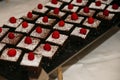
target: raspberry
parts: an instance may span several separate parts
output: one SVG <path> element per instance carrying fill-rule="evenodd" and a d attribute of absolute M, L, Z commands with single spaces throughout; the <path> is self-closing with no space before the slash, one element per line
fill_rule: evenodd
<path fill-rule="evenodd" d="M 81 0 L 76 0 L 77 3 L 81 3 L 83 1 Z"/>
<path fill-rule="evenodd" d="M 89 13 L 89 8 L 88 7 L 84 7 L 83 10 L 85 13 Z"/>
<path fill-rule="evenodd" d="M 14 57 L 16 55 L 17 51 L 14 49 L 9 49 L 7 53 L 8 56 L 10 57 Z"/>
<path fill-rule="evenodd" d="M 48 22 L 48 17 L 46 16 L 44 16 L 42 20 L 45 24 L 46 23 Z"/>
<path fill-rule="evenodd" d="M 30 60 L 30 61 L 34 60 L 35 57 L 33 52 L 29 52 L 28 55 L 28 60 Z"/>
<path fill-rule="evenodd" d="M 71 4 L 69 4 L 68 7 L 68 9 L 73 9 L 73 5 Z"/>
<path fill-rule="evenodd" d="M 95 23 L 94 22 L 94 18 L 90 17 L 88 19 L 88 23 L 91 24 Z"/>
<path fill-rule="evenodd" d="M 28 18 L 32 18 L 33 16 L 32 12 L 28 12 L 27 15 Z"/>
<path fill-rule="evenodd" d="M 51 45 L 47 43 L 43 46 L 44 50 L 49 51 L 51 50 Z"/>
<path fill-rule="evenodd" d="M 73 20 L 77 20 L 78 19 L 78 15 L 76 13 L 72 13 L 71 18 Z"/>
<path fill-rule="evenodd" d="M 37 8 L 40 9 L 44 8 L 43 7 L 43 5 L 42 4 L 38 4 Z"/>
<path fill-rule="evenodd" d="M 66 23 L 62 20 L 60 21 L 59 21 L 58 25 L 59 23 L 59 27 L 63 27 L 65 24 Z"/>
<path fill-rule="evenodd" d="M 80 34 L 86 35 L 87 30 L 83 28 L 80 29 Z"/>
<path fill-rule="evenodd" d="M 36 29 L 37 34 L 38 33 L 42 33 L 42 29 L 39 25 Z"/>
<path fill-rule="evenodd" d="M 103 15 L 108 16 L 109 16 L 109 11 L 108 10 L 104 10 L 103 13 Z"/>
<path fill-rule="evenodd" d="M 2 28 L 0 26 L 0 34 L 2 32 Z"/>
<path fill-rule="evenodd" d="M 52 38 L 57 39 L 60 37 L 60 33 L 58 31 L 54 31 L 52 34 Z"/>
<path fill-rule="evenodd" d="M 55 8 L 54 10 L 54 14 L 59 14 L 59 8 Z"/>
<path fill-rule="evenodd" d="M 29 37 L 27 36 L 24 41 L 26 44 L 32 44 L 32 40 L 31 37 Z"/>
<path fill-rule="evenodd" d="M 52 0 L 51 3 L 53 4 L 57 4 L 59 2 L 56 0 Z"/>
<path fill-rule="evenodd" d="M 8 35 L 9 40 L 10 39 L 14 39 L 15 37 L 14 33 L 13 32 L 9 32 Z"/>
<path fill-rule="evenodd" d="M 119 7 L 119 5 L 117 4 L 113 4 L 112 7 L 113 9 L 117 10 Z"/>
<path fill-rule="evenodd" d="M 27 28 L 28 26 L 28 24 L 25 20 L 22 24 L 23 29 L 24 28 Z"/>
<path fill-rule="evenodd" d="M 97 1 L 95 2 L 96 6 L 101 6 L 101 1 Z"/>
<path fill-rule="evenodd" d="M 15 22 L 16 24 L 16 18 L 14 17 L 10 17 L 9 22 L 14 24 Z"/>

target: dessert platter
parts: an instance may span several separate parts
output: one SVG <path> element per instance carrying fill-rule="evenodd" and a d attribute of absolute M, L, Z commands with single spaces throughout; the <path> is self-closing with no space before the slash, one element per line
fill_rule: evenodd
<path fill-rule="evenodd" d="M 111 35 L 117 32 L 120 28 L 116 27 L 119 22 L 120 14 L 120 1 L 118 0 L 51 0 L 51 1 L 47 3 L 44 5 L 38 2 L 38 3 L 33 10 L 29 11 L 26 14 L 19 18 L 17 18 L 14 16 L 10 17 L 6 23 L 1 27 L 0 28 L 0 74 L 9 80 L 30 80 L 30 77 L 36 79 L 38 78 L 41 72 L 41 68 L 42 68 L 49 74 L 53 72 L 58 67 L 64 64 L 68 61 L 72 59 L 74 57 L 79 54 L 81 59 L 86 53 L 81 53 L 84 51 L 89 51 L 89 48 L 95 47 L 94 43 L 95 44 L 98 44 L 107 38 Z"/>

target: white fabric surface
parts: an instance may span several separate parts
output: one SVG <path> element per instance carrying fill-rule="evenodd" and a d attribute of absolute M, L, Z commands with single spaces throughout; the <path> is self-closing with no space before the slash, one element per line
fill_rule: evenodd
<path fill-rule="evenodd" d="M 63 74 L 63 80 L 120 80 L 120 63 L 119 65 L 120 59 L 120 31 L 106 41 L 98 47 L 76 63 L 67 69 Z M 29 11 L 33 9 L 37 4 L 41 2 L 44 3 L 48 2 L 48 0 L 10 0 L 10 2 L 6 3 L 5 1 L 1 2 L 0 3 L 0 26 L 4 23 L 10 18 L 8 17 L 14 16 L 19 18 L 20 17 L 24 15 Z"/>

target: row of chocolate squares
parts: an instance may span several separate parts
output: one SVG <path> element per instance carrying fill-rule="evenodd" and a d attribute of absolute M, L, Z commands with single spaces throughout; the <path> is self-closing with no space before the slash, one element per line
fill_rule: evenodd
<path fill-rule="evenodd" d="M 51 2 L 49 2 L 46 4 L 45 5 L 46 7 L 53 8 L 58 8 L 63 11 L 73 12 L 77 12 L 78 9 L 83 7 L 87 6 L 92 9 L 101 10 L 105 10 L 106 9 L 112 12 L 120 12 L 120 8 L 118 4 L 117 3 L 109 4 L 113 1 L 111 0 L 105 0 L 107 1 L 103 0 L 96 0 L 95 2 L 91 2 L 89 6 L 88 1 L 89 0 L 73 0 L 71 3 L 71 1 L 67 4 L 65 4 L 62 8 L 63 3 L 60 1 L 55 0 L 51 0 Z M 34 11 L 38 11 L 38 12 L 43 9 L 45 8 L 40 6 L 42 6 L 42 4 L 40 4 L 34 9 L 32 10 Z M 68 0 L 67 0 L 65 1 L 70 1 Z"/>
<path fill-rule="evenodd" d="M 91 8 L 96 9 L 101 9 L 102 10 L 108 5 L 110 6 L 107 8 L 113 11 L 115 10 L 116 12 L 118 10 L 119 12 L 118 7 L 120 6 L 116 3 L 113 3 L 113 5 L 109 5 L 112 1 L 113 0 L 97 0 L 93 1 L 87 0 L 59 0 L 61 1 L 55 0 L 51 0 L 51 2 L 49 2 L 46 4 L 44 5 L 46 6 L 54 8 L 61 8 L 61 7 L 63 3 L 64 2 L 69 3 L 62 9 L 69 9 L 70 8 L 71 10 L 71 7 L 67 7 L 68 4 L 73 4 L 73 5 L 81 7 L 82 6 L 83 7 L 84 6 L 88 6 Z M 88 2 L 91 2 L 90 5 L 88 5 Z"/>
<path fill-rule="evenodd" d="M 1 43 L 0 41 L 0 59 L 1 61 L 5 61 L 10 62 L 17 63 L 19 64 L 20 62 L 20 65 L 25 66 L 40 67 L 39 66 L 43 57 L 47 58 L 51 60 L 57 52 L 59 48 L 59 46 L 50 44 L 48 43 L 43 43 L 38 46 L 35 50 L 36 51 L 27 51 L 23 49 L 16 47 L 10 47 L 4 43 Z"/>
<path fill-rule="evenodd" d="M 60 31 L 56 30 L 51 31 L 50 29 L 42 28 L 39 26 L 37 26 L 34 31 L 26 36 L 21 32 L 22 33 L 18 32 L 20 33 L 16 32 L 14 32 L 8 31 L 11 29 L 7 28 L 0 28 L 0 38 L 1 42 L 12 45 L 16 45 L 20 47 L 23 47 L 29 50 L 34 50 L 34 49 L 38 44 L 39 42 L 40 44 L 40 40 L 43 41 L 40 39 L 44 39 L 42 40 L 47 41 L 58 45 L 63 46 L 66 40 L 68 39 L 69 35 L 64 34 Z M 88 34 L 90 30 L 86 28 L 79 27 L 75 27 L 71 25 L 69 25 L 71 24 L 67 25 L 67 27 L 71 27 L 71 28 L 73 27 L 73 29 L 70 33 L 71 37 L 72 35 L 75 36 L 85 39 Z M 62 20 L 60 24 L 62 25 L 64 24 Z M 31 46 L 33 47 L 30 47 Z"/>
<path fill-rule="evenodd" d="M 88 18 L 80 16 L 77 15 L 79 14 L 73 13 L 69 15 L 68 15 L 66 19 L 65 18 L 65 22 L 64 20 L 56 21 L 56 19 L 50 18 L 46 16 L 43 16 L 39 18 L 38 19 L 35 24 L 32 24 L 24 21 L 21 19 L 16 19 L 15 17 L 11 17 L 6 24 L 3 25 L 7 25 L 3 27 L 7 27 L 6 26 L 8 27 L 17 29 L 14 31 L 20 32 L 27 33 L 31 32 L 30 31 L 34 26 L 36 24 L 46 26 L 48 28 L 52 28 L 62 31 L 68 31 L 70 30 L 72 25 L 74 24 L 78 24 L 79 25 L 85 18 L 85 20 L 82 24 L 82 25 L 93 28 L 97 28 L 99 26 L 100 22 L 100 20 L 95 19 L 92 17 L 88 17 Z M 102 18 L 104 20 L 109 20 L 114 19 L 112 18 L 116 15 L 112 13 L 109 14 L 109 11 L 106 10 L 103 12 L 98 13 L 97 17 Z M 91 13 L 90 15 L 92 15 Z M 70 23 L 72 24 L 69 24 Z"/>
<path fill-rule="evenodd" d="M 39 14 L 46 14 L 48 16 L 57 17 L 55 18 L 63 19 L 63 18 L 66 14 L 66 12 L 77 13 L 78 15 L 87 16 L 93 16 L 95 14 L 96 10 L 90 9 L 92 8 L 90 6 L 90 8 L 86 6 L 83 8 L 82 7 L 79 11 L 79 7 L 75 6 L 75 7 L 71 4 L 70 4 L 66 6 L 67 8 L 60 10 L 62 9 L 56 8 L 52 9 L 45 7 L 39 10 L 39 7 L 43 5 L 42 4 L 38 4 L 38 10 L 36 7 L 32 12 L 28 12 L 27 15 L 23 16 L 22 18 L 29 21 L 35 21 L 38 17 Z M 100 7 L 96 8 L 95 6 L 95 9 L 101 8 L 100 9 L 101 11 L 102 9 L 102 11 L 97 14 L 96 16 L 101 16 L 105 17 L 105 19 L 111 20 L 110 16 L 113 15 L 111 16 L 115 15 L 110 12 L 112 12 L 117 13 L 115 12 L 120 12 L 120 9 L 118 5 L 116 4 L 114 4 L 114 6 L 113 4 L 111 8 L 113 9 L 103 7 L 103 8 Z M 36 15 L 32 13 L 37 13 L 37 15 Z"/>
<path fill-rule="evenodd" d="M 56 2 L 58 1 L 66 3 L 71 3 L 78 6 L 84 6 L 89 2 L 95 2 L 99 1 L 104 4 L 108 4 L 106 5 L 113 3 L 113 0 L 55 0 L 51 0 L 51 3 L 56 3 L 54 2 L 58 3 Z"/>
<path fill-rule="evenodd" d="M 61 19 L 64 15 L 65 16 L 66 13 L 62 12 L 61 12 L 59 8 L 55 8 L 55 9 L 50 11 L 50 12 L 47 11 L 50 9 L 45 7 L 41 4 L 38 4 L 37 8 L 36 8 L 32 10 L 33 12 L 34 13 L 35 12 L 41 13 L 44 14 L 47 12 L 49 13 L 46 14 L 49 16 L 55 16 Z M 105 10 L 105 11 L 98 13 L 97 17 L 98 16 L 99 16 L 103 15 L 102 16 L 106 17 L 109 15 L 109 11 L 110 12 L 120 12 L 120 7 L 116 4 L 112 5 L 109 7 L 105 9 L 104 8 L 105 8 L 105 3 L 104 6 L 102 8 L 104 10 Z M 78 12 L 78 14 L 85 16 L 93 16 L 95 12 L 95 10 L 88 9 L 90 8 L 86 6 L 87 7 L 85 7 Z M 38 15 L 36 15 L 32 14 L 32 13 L 32 12 L 28 12 L 27 15 L 23 16 L 22 18 L 27 20 L 32 21 L 36 20 L 38 17 Z M 65 7 L 68 7 L 62 10 L 63 11 L 72 12 L 76 12 L 77 11 L 79 7 L 76 7 L 75 5 L 75 7 L 71 4 L 70 4 Z M 92 9 L 102 9 L 100 8 L 102 7 L 97 7 L 99 8 L 95 7 Z M 105 18 L 110 20 L 112 18 Z M 115 14 L 110 14 L 111 15 L 113 16 Z M 102 12 L 104 14 L 102 15 Z M 13 23 L 15 23 L 14 20 Z"/>

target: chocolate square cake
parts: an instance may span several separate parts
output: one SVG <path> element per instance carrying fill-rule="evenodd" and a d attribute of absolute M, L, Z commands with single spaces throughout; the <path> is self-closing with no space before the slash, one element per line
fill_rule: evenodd
<path fill-rule="evenodd" d="M 9 32 L 2 40 L 1 42 L 8 44 L 16 45 L 20 40 L 23 36 L 23 34 L 11 32 Z"/>
<path fill-rule="evenodd" d="M 44 43 L 46 44 L 41 44 L 36 48 L 34 52 L 38 54 L 39 55 L 41 55 L 45 57 L 52 58 L 54 56 L 57 51 L 59 47 L 58 46 L 49 44 L 50 43 Z"/>
<path fill-rule="evenodd" d="M 48 18 L 48 16 L 44 16 L 39 18 L 38 18 L 36 22 L 36 24 L 40 24 L 41 25 L 49 27 L 47 26 L 53 26 L 54 22 L 55 24 L 56 19 Z"/>
<path fill-rule="evenodd" d="M 38 7 L 35 7 L 32 11 L 33 13 L 37 13 L 38 15 L 43 14 L 45 14 L 48 10 L 48 8 L 44 6 L 40 3 L 36 6 Z"/>
<path fill-rule="evenodd" d="M 10 17 L 8 21 L 6 22 L 8 23 L 3 24 L 6 26 L 12 28 L 16 28 L 21 24 L 23 20 L 18 18 L 18 19 L 13 16 L 11 17 Z"/>
<path fill-rule="evenodd" d="M 70 3 L 77 6 L 86 6 L 86 5 L 88 1 L 89 0 L 74 0 Z"/>
<path fill-rule="evenodd" d="M 22 50 L 15 48 L 6 48 L 2 53 L 0 57 L 1 60 L 9 61 L 13 62 L 17 62 L 19 58 L 22 53 Z"/>
<path fill-rule="evenodd" d="M 46 28 L 43 28 L 39 26 L 38 26 L 32 31 L 33 32 L 29 35 L 37 38 L 45 39 L 46 39 L 46 38 L 50 33 L 51 30 Z"/>
<path fill-rule="evenodd" d="M 16 32 L 25 33 L 29 33 L 34 26 L 34 24 L 29 23 L 25 21 L 23 22 L 22 23 L 19 27 L 18 26 L 15 30 Z"/>
<path fill-rule="evenodd" d="M 63 45 L 68 38 L 68 36 L 63 34 L 60 34 L 59 31 L 53 31 L 50 36 L 45 40 L 48 42 L 49 42 L 59 45 L 63 46 Z"/>
<path fill-rule="evenodd" d="M 39 44 L 40 40 L 40 39 L 27 36 L 26 36 L 18 43 L 17 47 L 25 49 L 31 50 L 31 51 L 35 49 L 35 47 Z"/>

